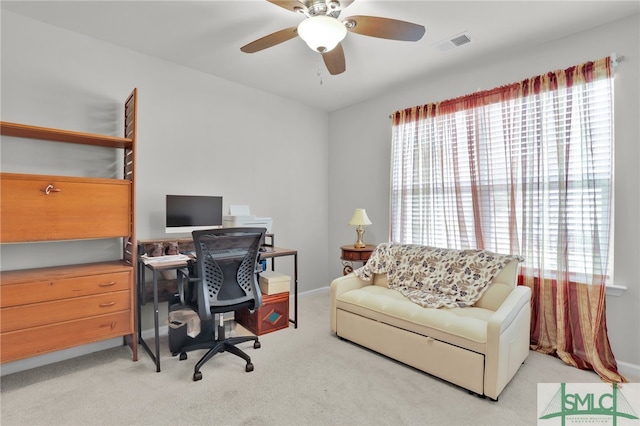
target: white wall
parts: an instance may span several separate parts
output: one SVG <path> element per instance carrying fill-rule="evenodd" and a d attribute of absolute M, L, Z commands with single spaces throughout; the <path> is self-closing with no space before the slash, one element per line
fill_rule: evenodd
<path fill-rule="evenodd" d="M 167 193 L 223 196 L 225 210 L 231 204 L 248 204 L 255 215 L 272 217 L 277 246 L 297 249 L 299 253 L 299 284 L 301 292 L 328 285 L 328 180 L 328 114 L 302 104 L 214 77 L 3 11 L 1 24 L 2 46 L 2 120 L 82 131 L 122 135 L 123 102 L 134 87 L 139 89 L 136 201 L 138 239 L 164 237 L 164 197 Z M 113 169 L 117 159 L 109 153 L 60 144 L 29 143 L 13 138 L 3 138 L 0 153 L 2 171 L 60 174 L 98 173 L 94 169 Z M 96 261 L 118 252 L 118 245 L 111 241 L 2 245 L 2 270 L 67 263 Z M 277 259 L 278 271 L 293 276 L 293 258 Z M 143 310 L 143 329 L 151 327 L 151 305 Z"/>
<path fill-rule="evenodd" d="M 368 227 L 364 242 L 375 243 L 387 241 L 389 233 L 389 181 L 391 128 L 389 115 L 399 109 L 456 97 L 514 82 L 555 69 L 563 69 L 573 65 L 604 57 L 614 52 L 625 57 L 615 72 L 615 130 L 616 146 L 615 179 L 615 284 L 629 288 L 621 297 L 607 297 L 607 316 L 609 335 L 613 351 L 622 369 L 640 377 L 640 223 L 640 153 L 638 141 L 640 137 L 638 118 L 640 114 L 639 92 L 640 19 L 637 15 L 527 51 L 503 52 L 499 57 L 487 58 L 471 67 L 449 70 L 414 81 L 401 84 L 384 96 L 332 113 L 330 117 L 329 180 L 330 201 L 329 218 L 329 241 L 330 259 L 339 257 L 339 246 L 351 242 L 355 236 L 353 231 L 346 225 L 354 208 L 365 207 L 373 225 Z M 340 264 L 331 261 L 332 275 L 340 275 Z"/>

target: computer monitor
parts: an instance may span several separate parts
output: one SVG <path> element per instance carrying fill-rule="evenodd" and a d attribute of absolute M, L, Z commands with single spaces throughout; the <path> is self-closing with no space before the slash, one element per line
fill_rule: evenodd
<path fill-rule="evenodd" d="M 168 233 L 190 233 L 195 230 L 221 228 L 223 224 L 223 202 L 221 196 L 172 195 L 166 195 L 166 227 L 165 231 Z"/>

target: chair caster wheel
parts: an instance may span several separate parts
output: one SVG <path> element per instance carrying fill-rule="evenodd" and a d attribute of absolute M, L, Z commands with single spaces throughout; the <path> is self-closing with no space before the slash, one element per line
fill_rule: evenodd
<path fill-rule="evenodd" d="M 182 361 L 187 359 L 187 354 L 184 352 L 180 353 L 180 355 L 179 360 Z"/>
<path fill-rule="evenodd" d="M 254 365 L 251 363 L 247 363 L 245 370 L 247 372 L 252 372 L 254 369 Z"/>
<path fill-rule="evenodd" d="M 254 344 L 254 349 L 259 349 L 261 347 L 261 343 L 259 341 L 255 341 Z"/>
<path fill-rule="evenodd" d="M 202 380 L 202 373 L 198 371 L 199 372 L 194 372 L 193 377 L 193 381 L 197 381 Z"/>

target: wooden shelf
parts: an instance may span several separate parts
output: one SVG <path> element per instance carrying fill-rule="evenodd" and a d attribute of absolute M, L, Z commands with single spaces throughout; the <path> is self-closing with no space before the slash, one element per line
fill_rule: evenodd
<path fill-rule="evenodd" d="M 130 148 L 133 143 L 133 139 L 111 136 L 50 128 L 3 121 L 0 124 L 0 134 L 8 136 L 30 139 L 35 139 L 98 146 L 113 148 Z"/>

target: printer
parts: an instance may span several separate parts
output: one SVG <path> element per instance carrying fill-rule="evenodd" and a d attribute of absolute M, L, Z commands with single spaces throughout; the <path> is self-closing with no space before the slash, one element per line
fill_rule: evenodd
<path fill-rule="evenodd" d="M 260 217 L 250 214 L 249 206 L 243 205 L 231 205 L 229 211 L 230 214 L 223 216 L 223 228 L 242 227 L 253 227 L 266 228 L 266 233 L 271 233 L 272 223 L 272 219 L 268 217 Z"/>

